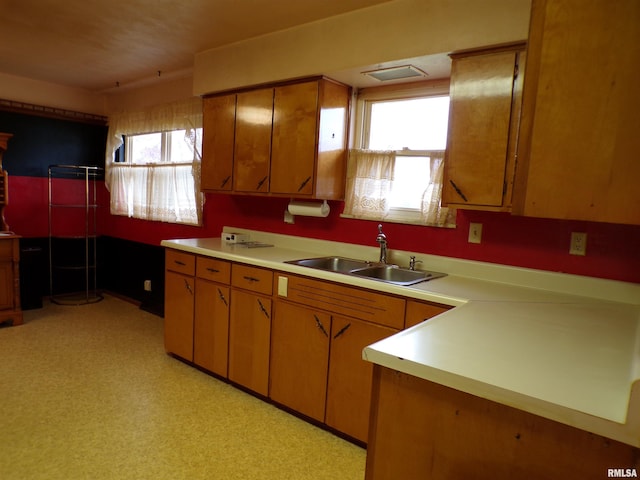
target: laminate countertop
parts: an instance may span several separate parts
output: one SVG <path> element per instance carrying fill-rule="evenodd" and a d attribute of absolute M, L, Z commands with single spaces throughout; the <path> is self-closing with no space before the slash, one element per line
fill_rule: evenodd
<path fill-rule="evenodd" d="M 218 238 L 164 240 L 162 246 L 189 252 L 370 289 L 391 294 L 448 305 L 455 308 L 365 348 L 362 356 L 367 361 L 626 443 L 640 448 L 640 287 L 635 284 L 441 257 L 409 252 L 391 251 L 391 261 L 405 266 L 410 255 L 416 255 L 425 269 L 447 273 L 446 277 L 410 286 L 398 286 L 364 278 L 312 269 L 283 262 L 328 255 L 376 261 L 377 248 L 310 239 L 225 227 L 224 231 L 247 233 L 251 239 L 274 246 L 257 248 L 227 243 Z"/>

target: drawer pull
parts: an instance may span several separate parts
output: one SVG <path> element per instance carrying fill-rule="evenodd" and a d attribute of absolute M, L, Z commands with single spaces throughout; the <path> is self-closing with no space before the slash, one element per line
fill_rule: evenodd
<path fill-rule="evenodd" d="M 185 287 L 189 292 L 189 293 L 193 295 L 193 291 L 191 286 L 187 280 L 185 278 L 184 283 L 185 283 Z"/>
<path fill-rule="evenodd" d="M 219 273 L 220 271 L 220 270 L 209 267 L 207 267 L 206 270 L 212 273 Z"/>
<path fill-rule="evenodd" d="M 250 282 L 259 282 L 260 280 L 260 279 L 253 277 L 247 276 L 243 276 L 244 279 Z"/>
<path fill-rule="evenodd" d="M 224 295 L 220 289 L 219 287 L 218 289 L 217 289 L 220 300 L 224 303 L 224 305 L 228 307 L 228 304 L 226 299 Z"/>
<path fill-rule="evenodd" d="M 174 260 L 174 263 L 181 266 L 186 266 L 186 263 L 183 262 L 178 260 Z"/>
<path fill-rule="evenodd" d="M 269 313 L 267 310 L 264 306 L 260 299 L 257 299 L 257 301 L 262 312 L 266 317 L 268 320 L 270 317 Z"/>
<path fill-rule="evenodd" d="M 349 323 L 337 332 L 333 339 L 336 339 L 344 333 L 350 328 L 351 324 L 352 323 Z"/>
<path fill-rule="evenodd" d="M 314 314 L 314 316 L 316 323 L 317 326 L 324 335 L 328 338 L 329 335 L 328 334 L 319 318 Z"/>

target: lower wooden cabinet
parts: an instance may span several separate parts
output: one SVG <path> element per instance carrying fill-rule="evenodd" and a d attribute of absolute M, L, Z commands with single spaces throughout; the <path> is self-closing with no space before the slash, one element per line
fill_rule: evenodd
<path fill-rule="evenodd" d="M 271 298 L 235 289 L 232 291 L 229 336 L 229 379 L 234 382 L 264 396 L 268 396 L 271 322 Z"/>
<path fill-rule="evenodd" d="M 198 278 L 196 282 L 195 314 L 194 321 L 194 348 L 193 359 L 194 363 L 206 369 L 223 377 L 227 377 L 228 371 L 228 344 L 230 297 L 230 287 Z"/>
<path fill-rule="evenodd" d="M 165 274 L 165 301 L 164 324 L 164 336 L 165 350 L 189 361 L 193 361 L 193 333 L 195 278 L 191 276 L 167 270 Z"/>
<path fill-rule="evenodd" d="M 331 316 L 326 313 L 281 301 L 276 301 L 273 321 L 270 378 L 270 395 L 271 399 L 323 423 L 325 415 L 325 400 L 327 389 L 327 381 L 331 325 Z"/>
<path fill-rule="evenodd" d="M 372 373 L 373 365 L 362 358 L 362 351 L 365 347 L 398 332 L 394 329 L 366 322 L 354 318 L 340 317 L 334 317 L 332 322 L 331 339 L 331 350 L 330 354 L 325 423 L 335 429 L 363 442 L 367 442 L 369 420 Z"/>
<path fill-rule="evenodd" d="M 19 325 L 23 323 L 23 316 L 21 308 L 20 293 L 19 264 L 19 257 L 20 253 L 19 242 L 20 237 L 13 235 L 0 238 L 0 323 L 11 320 L 13 325 Z"/>

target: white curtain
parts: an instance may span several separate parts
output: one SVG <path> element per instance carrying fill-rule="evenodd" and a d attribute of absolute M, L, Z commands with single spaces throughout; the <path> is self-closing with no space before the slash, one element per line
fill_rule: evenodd
<path fill-rule="evenodd" d="M 395 151 L 377 151 L 356 149 L 349 152 L 349 160 L 347 176 L 345 205 L 344 214 L 363 219 L 382 220 L 386 218 L 389 212 L 389 204 L 388 200 L 392 185 L 395 165 Z"/>
<path fill-rule="evenodd" d="M 390 210 L 389 199 L 393 184 L 396 155 L 395 151 L 376 151 L 355 149 L 349 151 L 349 157 L 344 215 L 362 219 L 377 220 L 383 220 L 434 226 L 450 227 L 455 225 L 455 210 L 441 206 L 441 201 L 445 152 L 440 150 L 436 151 L 420 152 L 420 156 L 428 156 L 430 163 L 430 172 L 429 179 L 425 178 L 425 188 L 421 199 L 419 215 L 407 215 L 406 211 L 395 213 Z"/>
<path fill-rule="evenodd" d="M 196 146 L 201 145 L 202 111 L 202 101 L 200 97 L 133 112 L 124 112 L 110 116 L 105 163 L 105 181 L 107 189 L 111 192 L 111 214 L 176 223 L 201 224 L 203 197 L 200 191 L 201 153 Z M 123 142 L 123 136 L 168 131 L 185 130 L 185 141 L 193 153 L 191 163 L 133 164 L 114 161 L 114 154 Z"/>
<path fill-rule="evenodd" d="M 455 209 L 441 206 L 444 166 L 445 151 L 429 151 L 430 163 L 430 181 L 422 197 L 421 208 L 421 220 L 424 225 L 443 226 L 451 226 L 455 225 Z"/>

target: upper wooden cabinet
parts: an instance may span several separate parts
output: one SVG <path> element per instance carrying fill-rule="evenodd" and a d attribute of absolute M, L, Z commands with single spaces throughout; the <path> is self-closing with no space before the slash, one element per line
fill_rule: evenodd
<path fill-rule="evenodd" d="M 351 88 L 324 78 L 314 79 L 204 98 L 204 128 L 202 182 L 202 191 L 226 191 L 237 193 L 325 199 L 344 199 L 348 114 Z"/>
<path fill-rule="evenodd" d="M 510 210 L 515 163 L 517 135 L 519 126 L 525 42 L 499 48 L 456 53 L 452 55 L 452 71 L 451 75 L 449 128 L 442 203 L 457 207 L 490 210 Z"/>
<path fill-rule="evenodd" d="M 637 157 L 640 150 L 640 90 L 637 85 L 640 68 L 640 3 L 636 0 L 595 0 L 588 2 L 577 0 L 533 0 L 526 75 L 524 88 L 522 118 L 513 212 L 529 216 L 633 224 L 640 224 L 640 162 Z"/>

